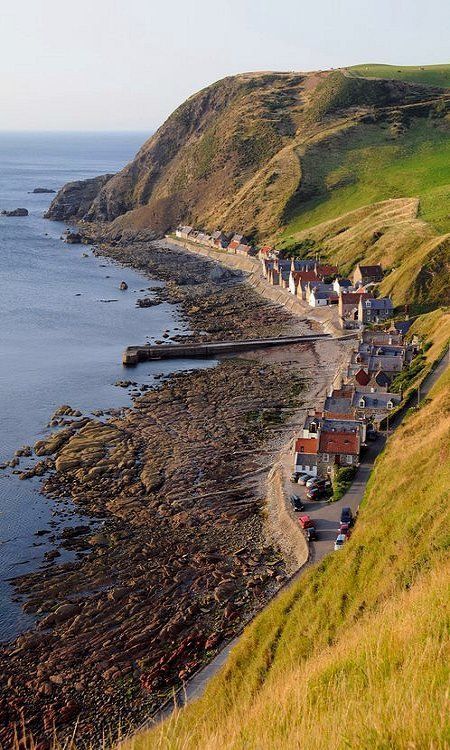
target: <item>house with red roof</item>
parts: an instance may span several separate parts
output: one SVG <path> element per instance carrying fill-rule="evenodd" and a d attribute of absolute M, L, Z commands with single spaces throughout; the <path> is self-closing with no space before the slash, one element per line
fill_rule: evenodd
<path fill-rule="evenodd" d="M 308 284 L 312 282 L 319 282 L 319 279 L 314 270 L 307 270 L 305 271 L 299 271 L 291 272 L 292 276 L 292 282 L 290 282 L 290 291 L 302 300 L 306 300 L 307 293 L 309 290 Z M 295 288 L 295 293 L 291 290 Z"/>
<path fill-rule="evenodd" d="M 360 430 L 356 428 L 350 431 L 342 430 L 321 431 L 319 439 L 318 456 L 318 470 L 320 474 L 330 474 L 335 466 L 342 467 L 357 466 L 359 462 L 359 458 L 361 443 L 361 437 Z"/>
<path fill-rule="evenodd" d="M 338 273 L 338 267 L 334 265 L 316 263 L 315 267 L 314 269 L 318 277 L 322 280 L 329 277 L 335 277 Z"/>
<path fill-rule="evenodd" d="M 330 421 L 326 427 L 319 425 L 317 436 L 313 437 L 300 437 L 295 442 L 295 471 L 313 476 L 322 476 L 332 473 L 334 467 L 358 466 L 361 443 L 361 430 L 359 425 L 354 424 L 345 429 L 332 428 Z"/>
<path fill-rule="evenodd" d="M 363 286 L 367 284 L 380 283 L 383 278 L 383 271 L 381 265 L 364 265 L 358 264 L 353 273 L 353 281 L 354 285 Z"/>
<path fill-rule="evenodd" d="M 317 455 L 319 442 L 318 437 L 308 438 L 301 437 L 296 440 L 294 449 L 295 453 L 294 462 L 296 472 L 309 474 L 310 476 L 314 477 L 318 475 L 318 464 Z"/>

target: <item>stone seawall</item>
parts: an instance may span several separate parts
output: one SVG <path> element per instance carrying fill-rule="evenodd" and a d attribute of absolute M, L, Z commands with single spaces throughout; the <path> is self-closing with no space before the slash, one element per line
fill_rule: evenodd
<path fill-rule="evenodd" d="M 286 563 L 288 573 L 293 574 L 307 562 L 309 557 L 309 547 L 304 535 L 295 519 L 289 514 L 289 499 L 286 492 L 285 485 L 283 467 L 281 463 L 276 463 L 270 472 L 267 479 L 266 507 L 267 513 L 267 533 L 270 540 L 280 548 Z"/>

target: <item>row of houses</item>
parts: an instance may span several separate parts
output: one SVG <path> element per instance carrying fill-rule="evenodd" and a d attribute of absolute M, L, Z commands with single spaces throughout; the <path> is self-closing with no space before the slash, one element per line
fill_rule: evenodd
<path fill-rule="evenodd" d="M 182 226 L 177 227 L 175 234 L 177 238 L 209 247 L 219 250 L 226 250 L 228 253 L 252 257 L 256 256 L 262 251 L 274 250 L 271 248 L 258 248 L 252 245 L 244 235 L 240 234 L 226 234 L 220 230 L 216 230 L 210 234 L 201 230 L 197 230 L 190 226 Z M 262 255 L 266 255 L 265 251 Z"/>
<path fill-rule="evenodd" d="M 348 328 L 386 321 L 393 315 L 393 305 L 391 299 L 387 297 L 378 298 L 374 296 L 374 290 L 383 277 L 381 265 L 365 266 L 358 264 L 351 280 L 340 275 L 336 265 L 323 264 L 316 260 L 307 260 L 272 258 L 263 258 L 261 260 L 263 274 L 270 284 L 288 289 L 291 294 L 306 302 L 312 307 L 322 307 L 330 305 L 337 305 L 340 324 L 343 328 Z"/>
<path fill-rule="evenodd" d="M 389 331 L 374 331 L 367 329 L 362 332 L 357 347 L 352 354 L 347 370 L 342 376 L 342 382 L 338 388 L 333 388 L 326 397 L 321 409 L 308 412 L 300 436 L 295 440 L 294 461 L 294 472 L 305 473 L 313 477 L 330 475 L 336 467 L 355 467 L 359 464 L 361 448 L 365 446 L 368 434 L 379 428 L 391 412 L 401 401 L 401 394 L 391 391 L 390 387 L 393 379 L 410 362 L 417 352 L 417 347 L 405 342 L 403 335 L 394 324 Z"/>

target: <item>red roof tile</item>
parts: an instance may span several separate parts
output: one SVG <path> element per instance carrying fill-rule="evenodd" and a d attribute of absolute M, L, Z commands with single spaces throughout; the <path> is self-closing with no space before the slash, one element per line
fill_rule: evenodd
<path fill-rule="evenodd" d="M 319 453 L 338 454 L 359 454 L 359 432 L 353 432 L 335 431 L 333 432 L 322 432 L 320 438 Z"/>
<path fill-rule="evenodd" d="M 300 438 L 296 440 L 295 447 L 295 452 L 299 453 L 316 454 L 317 452 L 317 438 Z"/>
<path fill-rule="evenodd" d="M 355 375 L 355 380 L 357 381 L 359 385 L 365 386 L 369 383 L 370 379 L 371 379 L 369 375 L 364 369 L 360 369 Z"/>

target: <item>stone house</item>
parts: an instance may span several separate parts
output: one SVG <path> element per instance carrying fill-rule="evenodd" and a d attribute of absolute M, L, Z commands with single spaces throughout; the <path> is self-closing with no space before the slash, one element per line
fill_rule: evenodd
<path fill-rule="evenodd" d="M 183 239 L 188 239 L 190 234 L 193 232 L 193 227 L 181 225 L 179 226 L 178 226 L 175 232 L 176 236 L 177 237 Z"/>
<path fill-rule="evenodd" d="M 338 294 L 332 290 L 324 290 L 318 287 L 313 287 L 310 293 L 308 302 L 311 307 L 321 307 L 333 304 L 337 304 L 338 300 Z"/>
<path fill-rule="evenodd" d="M 352 404 L 356 411 L 356 415 L 364 417 L 377 425 L 401 402 L 401 395 L 397 393 L 381 392 L 368 393 L 360 390 L 355 390 L 352 401 Z"/>
<path fill-rule="evenodd" d="M 387 297 L 375 299 L 371 298 L 365 298 L 365 295 L 361 295 L 358 308 L 358 321 L 363 324 L 378 323 L 385 321 L 393 316 L 393 305 L 391 299 Z"/>
<path fill-rule="evenodd" d="M 344 293 L 344 294 L 349 292 L 353 289 L 352 282 L 348 279 L 344 278 L 336 277 L 333 283 L 333 289 L 337 294 Z"/>
<path fill-rule="evenodd" d="M 220 230 L 215 230 L 211 236 L 211 246 L 212 246 L 218 249 L 227 249 L 229 242 L 229 237 Z"/>
<path fill-rule="evenodd" d="M 356 286 L 363 286 L 367 284 L 380 283 L 383 278 L 383 271 L 381 265 L 364 265 L 358 264 L 353 273 L 353 284 Z"/>

